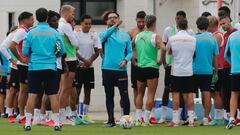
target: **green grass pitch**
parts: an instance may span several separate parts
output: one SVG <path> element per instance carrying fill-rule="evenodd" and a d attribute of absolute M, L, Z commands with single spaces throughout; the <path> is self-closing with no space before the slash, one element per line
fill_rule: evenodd
<path fill-rule="evenodd" d="M 182 126 L 174 128 L 170 128 L 165 126 L 160 126 L 156 125 L 153 127 L 135 127 L 132 129 L 123 129 L 118 126 L 119 127 L 113 128 L 103 128 L 101 127 L 102 123 L 103 122 L 99 121 L 95 124 L 90 125 L 68 126 L 64 126 L 61 132 L 54 132 L 52 128 L 48 127 L 38 126 L 34 126 L 32 127 L 32 131 L 26 133 L 23 129 L 23 125 L 15 124 L 9 124 L 6 119 L 0 119 L 0 135 L 57 135 L 55 134 L 64 135 L 236 135 L 240 134 L 240 127 L 234 127 L 233 129 L 229 130 L 224 129 L 224 126 L 216 127 L 211 127 L 207 126 L 205 127 L 201 127 L 197 125 L 196 127 L 192 128 L 186 126 Z"/>

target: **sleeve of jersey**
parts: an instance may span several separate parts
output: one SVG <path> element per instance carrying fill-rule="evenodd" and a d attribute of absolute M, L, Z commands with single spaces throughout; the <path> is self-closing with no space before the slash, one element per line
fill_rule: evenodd
<path fill-rule="evenodd" d="M 132 49 L 131 40 L 128 34 L 127 36 L 127 54 L 125 58 L 125 60 L 130 61 L 132 57 Z"/>
<path fill-rule="evenodd" d="M 76 47 L 78 46 L 78 41 L 74 32 L 72 29 L 73 28 L 69 25 L 67 25 L 64 27 L 64 31 L 63 31 L 65 35 L 66 33 L 66 35 L 70 41 L 73 46 Z"/>
<path fill-rule="evenodd" d="M 170 39 L 167 43 L 166 48 L 167 51 L 169 52 L 171 48 L 171 41 Z"/>
<path fill-rule="evenodd" d="M 111 36 L 115 29 L 115 27 L 113 26 L 109 28 L 108 28 L 106 32 L 102 32 L 99 36 L 102 43 L 106 41 L 108 37 L 109 38 Z"/>
<path fill-rule="evenodd" d="M 0 50 L 1 52 L 8 60 L 11 59 L 11 56 L 7 50 L 9 47 L 9 41 L 7 39 L 9 38 L 7 37 L 2 43 L 0 46 Z"/>
<path fill-rule="evenodd" d="M 231 58 L 230 45 L 230 43 L 231 45 L 230 40 L 228 40 L 225 50 L 224 55 L 225 60 L 229 63 L 231 64 Z"/>
<path fill-rule="evenodd" d="M 23 40 L 24 40 L 24 39 L 26 35 L 25 32 L 26 34 L 26 32 L 20 29 L 15 33 L 15 35 L 12 40 L 13 41 L 18 44 Z"/>
<path fill-rule="evenodd" d="M 167 44 L 167 43 L 169 39 L 170 32 L 170 28 L 168 26 L 164 31 L 163 33 L 162 40 L 163 43 Z"/>
<path fill-rule="evenodd" d="M 23 42 L 22 54 L 26 56 L 29 56 L 30 52 L 31 42 L 30 43 L 31 39 L 31 35 L 29 32 Z"/>

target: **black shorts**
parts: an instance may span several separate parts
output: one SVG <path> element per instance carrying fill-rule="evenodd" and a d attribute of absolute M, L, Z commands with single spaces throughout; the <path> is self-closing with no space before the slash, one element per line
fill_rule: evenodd
<path fill-rule="evenodd" d="M 45 93 L 47 95 L 54 95 L 58 93 L 58 85 L 59 87 L 57 71 L 51 70 L 39 70 L 37 71 L 29 71 L 28 74 L 29 81 L 28 86 L 28 92 L 30 93 L 39 94 L 43 94 Z"/>
<path fill-rule="evenodd" d="M 0 76 L 1 80 L 0 78 L 0 94 L 2 95 L 6 95 L 7 83 L 7 76 Z"/>
<path fill-rule="evenodd" d="M 94 73 L 94 68 L 83 68 L 85 69 L 78 67 L 76 71 L 76 87 L 80 89 L 81 89 L 84 84 L 84 89 L 89 89 L 87 90 L 94 89 L 95 85 L 94 80 L 95 82 Z"/>
<path fill-rule="evenodd" d="M 218 72 L 218 79 L 216 83 L 215 84 L 211 84 L 211 92 L 221 92 L 222 91 L 223 77 L 223 69 L 219 69 Z"/>
<path fill-rule="evenodd" d="M 137 80 L 141 82 L 146 82 L 148 80 L 152 79 L 159 78 L 159 69 L 153 68 L 152 67 L 140 68 L 139 66 L 138 71 Z"/>
<path fill-rule="evenodd" d="M 172 76 L 171 78 L 171 82 L 172 86 L 171 84 L 172 90 L 171 88 L 172 92 L 188 93 L 192 93 L 196 92 L 194 90 L 193 80 L 193 76 L 182 76 L 184 77 L 180 76 L 182 77 L 176 76 Z"/>
<path fill-rule="evenodd" d="M 63 70 L 61 69 L 57 69 L 57 75 L 58 87 L 60 85 L 61 77 L 62 73 L 63 75 Z M 59 90 L 59 87 L 58 88 Z"/>
<path fill-rule="evenodd" d="M 28 82 L 28 66 L 21 65 L 17 65 L 17 66 L 19 73 L 19 83 L 27 84 Z"/>
<path fill-rule="evenodd" d="M 69 72 L 76 72 L 77 67 L 77 63 L 79 62 L 75 61 L 66 61 L 68 68 Z"/>
<path fill-rule="evenodd" d="M 232 74 L 231 77 L 231 90 L 235 92 L 240 92 L 240 74 Z"/>
<path fill-rule="evenodd" d="M 172 79 L 171 70 L 171 66 L 167 66 L 165 69 L 164 83 L 165 87 L 164 92 L 166 90 L 170 92 L 171 92 L 171 83 Z"/>
<path fill-rule="evenodd" d="M 138 67 L 133 64 L 131 64 L 131 78 L 132 88 L 137 88 L 137 79 L 138 71 Z"/>
<path fill-rule="evenodd" d="M 107 86 L 105 87 L 112 86 L 116 86 L 120 87 L 119 84 L 120 85 L 124 85 L 124 86 L 120 86 L 122 87 L 127 87 L 128 85 L 128 78 L 127 71 L 123 71 L 107 70 L 102 70 L 103 84 L 103 86 Z"/>
<path fill-rule="evenodd" d="M 10 77 L 8 84 L 8 88 L 9 90 L 11 86 L 12 87 L 16 89 L 17 90 L 19 90 L 19 71 L 17 69 L 11 68 Z"/>
<path fill-rule="evenodd" d="M 200 89 L 202 91 L 200 92 L 209 91 L 210 93 L 211 89 L 212 75 L 194 75 L 194 89 L 197 93 L 198 89 Z"/>

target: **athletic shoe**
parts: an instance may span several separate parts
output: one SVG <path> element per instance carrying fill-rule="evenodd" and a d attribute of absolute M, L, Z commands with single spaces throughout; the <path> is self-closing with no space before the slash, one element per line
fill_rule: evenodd
<path fill-rule="evenodd" d="M 212 121 L 212 119 L 209 115 L 208 119 L 208 123 Z"/>
<path fill-rule="evenodd" d="M 142 122 L 141 125 L 143 127 L 148 127 L 146 126 L 152 127 L 153 125 L 151 123 L 147 122 Z"/>
<path fill-rule="evenodd" d="M 200 125 L 201 126 L 205 126 L 209 125 L 209 120 L 207 119 L 203 119 Z"/>
<path fill-rule="evenodd" d="M 208 125 L 213 126 L 219 126 L 224 125 L 224 121 L 221 119 L 215 119 L 211 121 Z"/>
<path fill-rule="evenodd" d="M 234 121 L 233 119 L 232 121 L 230 121 L 226 127 L 226 129 L 231 129 L 235 126 Z"/>
<path fill-rule="evenodd" d="M 26 126 L 23 127 L 25 131 L 31 131 L 31 126 L 27 126 L 25 127 Z"/>
<path fill-rule="evenodd" d="M 158 124 L 163 125 L 167 124 L 167 122 L 165 120 L 161 119 L 158 121 Z"/>
<path fill-rule="evenodd" d="M 25 124 L 26 122 L 26 117 L 24 116 L 23 118 L 19 119 L 18 123 L 21 124 Z"/>
<path fill-rule="evenodd" d="M 189 125 L 189 121 L 187 120 L 185 121 L 183 121 L 181 125 L 184 126 L 185 126 Z"/>
<path fill-rule="evenodd" d="M 61 131 L 61 127 L 59 126 L 54 126 L 54 131 Z"/>
<path fill-rule="evenodd" d="M 75 125 L 74 121 L 73 121 L 69 118 L 68 117 L 62 121 L 62 124 L 65 125 Z"/>
<path fill-rule="evenodd" d="M 54 127 L 55 125 L 54 126 L 54 121 L 53 120 L 49 120 L 45 122 L 45 126 Z"/>
<path fill-rule="evenodd" d="M 168 127 L 178 127 L 180 125 L 178 123 L 174 123 L 172 120 L 168 125 Z"/>
<path fill-rule="evenodd" d="M 14 123 L 15 119 L 15 117 L 13 116 L 9 116 L 8 119 L 9 124 L 10 123 Z"/>
<path fill-rule="evenodd" d="M 195 127 L 195 126 L 194 122 L 188 122 L 188 127 Z"/>
<path fill-rule="evenodd" d="M 142 121 L 141 123 L 138 119 L 136 122 L 135 120 L 135 126 L 137 127 L 141 126 Z"/>
<path fill-rule="evenodd" d="M 41 125 L 41 118 L 39 117 L 34 117 L 32 124 L 33 125 Z"/>
<path fill-rule="evenodd" d="M 105 124 L 101 127 L 106 128 L 116 128 L 116 124 L 114 123 L 108 123 L 106 124 Z"/>
<path fill-rule="evenodd" d="M 92 120 L 91 120 L 88 115 L 84 115 L 83 118 L 84 121 L 88 123 L 92 123 L 92 124 L 96 122 Z"/>
<path fill-rule="evenodd" d="M 19 121 L 21 117 L 20 114 L 15 117 L 15 122 L 18 122 Z"/>
<path fill-rule="evenodd" d="M 1 118 L 8 118 L 7 114 L 1 114 Z"/>
<path fill-rule="evenodd" d="M 82 125 L 80 124 L 86 125 L 89 123 L 85 121 L 84 120 L 77 116 L 75 119 L 74 124 L 75 125 Z"/>
<path fill-rule="evenodd" d="M 234 123 L 236 126 L 240 126 L 240 119 L 236 119 L 234 122 Z"/>
<path fill-rule="evenodd" d="M 149 123 L 154 124 L 158 124 L 158 123 L 155 117 L 150 117 L 149 122 Z"/>

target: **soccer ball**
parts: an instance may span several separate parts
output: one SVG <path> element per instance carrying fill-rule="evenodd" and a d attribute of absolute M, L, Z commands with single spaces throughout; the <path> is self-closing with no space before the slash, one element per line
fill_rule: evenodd
<path fill-rule="evenodd" d="M 127 115 L 125 115 L 121 117 L 119 123 L 120 121 L 120 126 L 124 129 L 129 129 L 133 128 L 134 124 L 134 122 L 131 116 Z"/>

